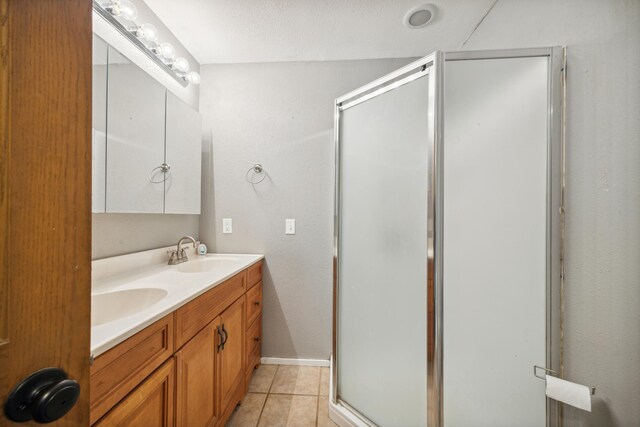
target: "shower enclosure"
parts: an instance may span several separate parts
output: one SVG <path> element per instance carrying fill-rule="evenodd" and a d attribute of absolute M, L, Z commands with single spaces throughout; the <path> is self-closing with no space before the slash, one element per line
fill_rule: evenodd
<path fill-rule="evenodd" d="M 522 50 L 434 53 L 335 100 L 336 179 L 334 267 L 334 326 L 330 412 L 332 419 L 342 426 L 555 426 L 558 421 L 558 406 L 545 397 L 544 382 L 532 375 L 534 364 L 561 372 L 560 347 L 561 252 L 564 48 L 542 48 Z"/>

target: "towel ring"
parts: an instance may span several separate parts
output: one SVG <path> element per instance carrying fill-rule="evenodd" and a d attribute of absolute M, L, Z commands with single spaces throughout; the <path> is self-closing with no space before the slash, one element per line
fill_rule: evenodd
<path fill-rule="evenodd" d="M 152 170 L 149 175 L 149 182 L 155 184 L 164 183 L 171 175 L 171 168 L 169 164 L 164 163 L 159 166 L 158 166 L 153 169 Z M 154 172 L 158 170 L 160 170 L 164 175 L 164 179 L 158 181 L 154 180 L 154 176 L 155 176 Z"/>
<path fill-rule="evenodd" d="M 253 166 L 248 169 L 246 173 L 245 178 L 250 184 L 254 185 L 260 183 L 264 180 L 266 176 L 266 172 L 264 170 L 263 166 L 260 164 L 254 164 Z M 250 173 L 253 172 L 254 174 L 261 175 L 260 179 L 254 180 L 253 181 L 250 177 Z"/>

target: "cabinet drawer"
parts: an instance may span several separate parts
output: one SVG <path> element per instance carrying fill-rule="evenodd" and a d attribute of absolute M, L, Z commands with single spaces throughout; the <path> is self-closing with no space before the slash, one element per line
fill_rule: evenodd
<path fill-rule="evenodd" d="M 175 338 L 176 344 L 176 348 L 180 348 L 203 328 L 212 321 L 225 309 L 245 293 L 246 287 L 246 270 L 229 279 L 183 306 L 176 311 L 176 334 Z"/>
<path fill-rule="evenodd" d="M 101 419 L 94 427 L 126 426 L 169 427 L 174 426 L 174 407 L 173 403 L 175 374 L 173 357 L 172 357 L 128 396 Z"/>
<path fill-rule="evenodd" d="M 159 320 L 125 341 L 96 358 L 91 368 L 90 383 L 90 394 L 91 398 L 90 419 L 92 424 L 101 417 L 136 387 L 150 374 L 174 353 L 173 330 L 173 313 Z"/>
<path fill-rule="evenodd" d="M 247 372 L 253 371 L 253 368 L 259 363 L 262 338 L 262 324 L 261 322 L 262 318 L 260 315 L 251 326 L 246 330 L 246 368 Z"/>
<path fill-rule="evenodd" d="M 247 269 L 247 288 L 250 288 L 262 280 L 262 274 L 263 260 L 261 260 L 255 264 L 251 266 Z"/>
<path fill-rule="evenodd" d="M 258 284 L 247 291 L 246 296 L 246 324 L 248 328 L 262 312 L 262 282 L 259 282 Z"/>

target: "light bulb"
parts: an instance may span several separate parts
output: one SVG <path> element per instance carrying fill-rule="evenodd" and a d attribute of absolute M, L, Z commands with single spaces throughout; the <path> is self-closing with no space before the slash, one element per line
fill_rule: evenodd
<path fill-rule="evenodd" d="M 172 60 L 175 56 L 175 51 L 174 47 L 170 44 L 165 42 L 158 44 L 157 50 L 157 54 L 164 58 L 168 60 Z"/>
<path fill-rule="evenodd" d="M 190 83 L 195 85 L 199 85 L 201 81 L 201 77 L 200 76 L 197 72 L 193 71 L 187 73 L 185 77 L 186 80 Z"/>
<path fill-rule="evenodd" d="M 114 2 L 114 12 L 116 12 L 116 16 L 120 16 L 126 20 L 130 21 L 134 21 L 138 16 L 138 12 L 136 7 L 131 1 L 127 0 L 119 0 L 116 2 Z"/>
<path fill-rule="evenodd" d="M 172 64 L 175 69 L 181 72 L 185 72 L 189 71 L 189 63 L 185 58 L 181 57 L 179 57 L 174 60 L 173 64 Z"/>
<path fill-rule="evenodd" d="M 148 23 L 146 23 L 141 25 L 137 28 L 136 35 L 140 38 L 150 42 L 155 42 L 158 37 L 158 32 L 156 27 Z"/>

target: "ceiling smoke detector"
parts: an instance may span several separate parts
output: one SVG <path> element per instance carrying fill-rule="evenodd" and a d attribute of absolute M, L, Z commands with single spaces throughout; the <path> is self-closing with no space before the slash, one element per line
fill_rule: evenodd
<path fill-rule="evenodd" d="M 434 20 L 436 13 L 437 9 L 435 5 L 431 4 L 421 4 L 423 5 L 416 6 L 410 9 L 405 15 L 403 19 L 404 25 L 411 29 L 419 29 L 424 27 Z"/>

